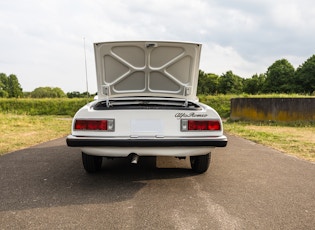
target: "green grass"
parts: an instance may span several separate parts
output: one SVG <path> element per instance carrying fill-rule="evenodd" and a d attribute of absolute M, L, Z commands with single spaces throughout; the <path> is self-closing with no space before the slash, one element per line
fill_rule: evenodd
<path fill-rule="evenodd" d="M 1 129 L 0 142 L 0 155 L 6 153 L 34 145 L 43 142 L 67 135 L 71 132 L 71 120 L 69 117 L 53 116 L 33 116 L 10 114 L 6 114 L 0 113 L 0 125 Z"/>
<path fill-rule="evenodd" d="M 276 149 L 297 157 L 311 161 L 315 162 L 315 125 L 312 123 L 304 123 L 304 125 L 301 123 L 293 125 L 289 125 L 284 123 L 250 122 L 224 122 L 224 128 L 227 133 L 239 136 L 253 141 Z"/>
<path fill-rule="evenodd" d="M 204 103 L 210 106 L 216 110 L 222 118 L 228 118 L 230 115 L 230 103 L 231 98 L 235 97 L 235 95 L 218 95 L 214 96 L 210 95 L 198 95 L 200 102 Z"/>

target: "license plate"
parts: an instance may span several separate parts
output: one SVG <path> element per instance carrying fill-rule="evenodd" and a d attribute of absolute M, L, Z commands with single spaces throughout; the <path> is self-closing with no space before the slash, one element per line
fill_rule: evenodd
<path fill-rule="evenodd" d="M 131 134 L 134 135 L 140 135 L 138 134 L 147 135 L 159 135 L 163 134 L 163 121 L 158 119 L 135 119 L 131 121 Z"/>

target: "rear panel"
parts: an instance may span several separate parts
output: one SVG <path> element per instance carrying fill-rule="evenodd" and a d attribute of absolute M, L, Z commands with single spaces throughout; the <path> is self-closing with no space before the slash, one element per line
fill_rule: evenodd
<path fill-rule="evenodd" d="M 74 120 L 77 119 L 105 119 L 114 120 L 114 129 L 109 131 L 103 131 L 99 130 L 95 131 L 79 131 L 73 130 L 72 135 L 79 136 L 117 137 L 128 138 L 128 137 L 139 138 L 164 138 L 185 137 L 196 136 L 194 137 L 211 136 L 218 136 L 222 135 L 222 130 L 216 131 L 195 131 L 191 132 L 182 130 L 182 120 L 216 120 L 220 122 L 222 128 L 221 120 L 216 112 L 212 109 L 204 105 L 197 110 L 177 110 L 167 109 L 163 110 L 151 109 L 130 109 L 126 110 L 122 109 L 94 110 L 93 108 L 86 106 L 78 112 Z"/>

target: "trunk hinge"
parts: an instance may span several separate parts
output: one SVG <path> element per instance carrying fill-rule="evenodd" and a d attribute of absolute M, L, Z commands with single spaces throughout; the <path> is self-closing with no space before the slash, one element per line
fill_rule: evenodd
<path fill-rule="evenodd" d="M 106 107 L 109 108 L 110 106 L 109 97 L 107 95 L 106 100 Z"/>
<path fill-rule="evenodd" d="M 185 98 L 184 107 L 188 107 L 188 100 L 186 99 Z"/>
<path fill-rule="evenodd" d="M 185 93 L 184 91 L 185 95 L 186 96 L 187 96 L 191 94 L 191 87 L 185 87 Z"/>
<path fill-rule="evenodd" d="M 106 107 L 109 108 L 110 107 L 109 96 L 109 89 L 110 91 L 109 86 L 103 86 L 102 89 L 103 93 L 106 97 Z"/>
<path fill-rule="evenodd" d="M 191 87 L 186 87 L 185 86 L 184 91 L 185 96 L 187 96 L 191 94 Z M 184 104 L 184 107 L 188 107 L 188 101 L 186 97 Z"/>

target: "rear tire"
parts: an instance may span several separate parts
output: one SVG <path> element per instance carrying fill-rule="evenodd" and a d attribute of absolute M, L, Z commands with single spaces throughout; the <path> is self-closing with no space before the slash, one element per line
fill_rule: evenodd
<path fill-rule="evenodd" d="M 195 156 L 191 156 L 190 159 L 191 166 L 193 171 L 195 171 L 197 173 L 201 173 L 199 174 L 206 172 L 208 169 L 210 164 L 211 154 L 212 153 L 209 153 L 205 155 Z"/>
<path fill-rule="evenodd" d="M 102 162 L 102 157 L 100 156 L 94 156 L 86 154 L 83 151 L 82 154 L 82 160 L 84 168 L 88 173 L 93 173 L 97 172 L 101 170 Z"/>

